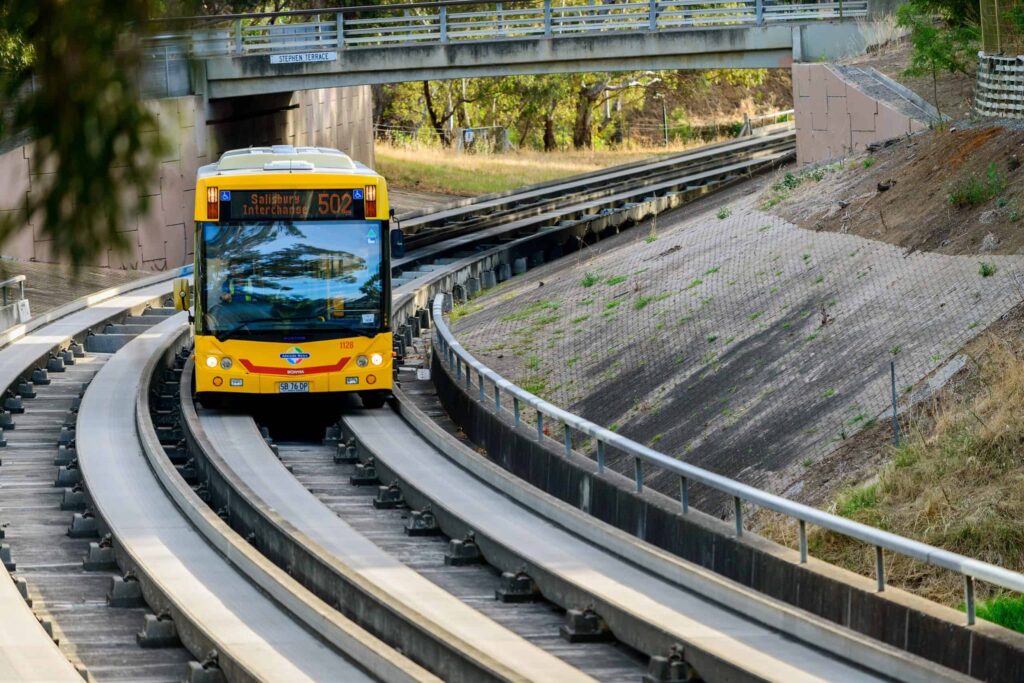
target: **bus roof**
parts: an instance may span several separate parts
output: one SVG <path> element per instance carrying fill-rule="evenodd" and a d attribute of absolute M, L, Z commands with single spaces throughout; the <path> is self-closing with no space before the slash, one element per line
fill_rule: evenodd
<path fill-rule="evenodd" d="M 267 147 L 254 147 L 232 150 L 224 152 L 218 162 L 201 167 L 198 172 L 199 179 L 220 175 L 241 175 L 268 172 L 324 173 L 344 173 L 375 174 L 372 170 L 360 163 L 353 160 L 338 149 L 322 147 L 297 147 L 290 145 L 275 145 Z"/>

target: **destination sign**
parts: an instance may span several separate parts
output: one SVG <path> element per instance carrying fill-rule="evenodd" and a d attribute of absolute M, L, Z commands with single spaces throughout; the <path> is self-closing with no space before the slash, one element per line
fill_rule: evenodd
<path fill-rule="evenodd" d="M 362 219 L 364 215 L 363 190 L 359 189 L 326 190 L 221 190 L 221 220 L 307 220 Z"/>

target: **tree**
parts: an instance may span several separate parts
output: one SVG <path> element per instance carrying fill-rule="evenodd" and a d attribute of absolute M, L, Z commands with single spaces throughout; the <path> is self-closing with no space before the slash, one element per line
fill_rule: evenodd
<path fill-rule="evenodd" d="M 603 105 L 605 100 L 624 90 L 632 88 L 641 88 L 645 89 L 661 81 L 660 77 L 649 77 L 645 80 L 628 76 L 617 84 L 612 83 L 609 77 L 590 84 L 582 80 L 576 92 L 576 112 L 573 130 L 573 144 L 576 149 L 593 148 L 593 108 Z"/>
<path fill-rule="evenodd" d="M 926 13 L 920 5 L 911 2 L 901 5 L 897 10 L 897 24 L 910 30 L 911 51 L 910 64 L 904 72 L 905 76 L 916 77 L 931 76 L 933 84 L 933 100 L 941 120 L 941 112 L 937 89 L 938 74 L 941 72 L 969 74 L 967 70 L 977 37 L 977 32 L 972 27 L 966 26 L 938 25 L 930 14 Z"/>
<path fill-rule="evenodd" d="M 15 212 L 0 223 L 0 242 L 23 227 L 28 216 L 47 239 L 52 239 L 52 253 L 77 267 L 102 255 L 107 249 L 125 247 L 124 216 L 147 210 L 147 189 L 155 179 L 163 146 L 158 135 L 142 132 L 155 129 L 157 122 L 139 98 L 134 74 L 142 59 L 138 30 L 149 17 L 148 1 L 105 2 L 97 0 L 5 0 L 0 7 L 0 100 L 14 103 L 6 120 L 0 122 L 0 136 L 22 131 L 33 140 L 33 163 L 37 168 L 52 169 L 40 192 L 29 193 L 23 214 Z"/>

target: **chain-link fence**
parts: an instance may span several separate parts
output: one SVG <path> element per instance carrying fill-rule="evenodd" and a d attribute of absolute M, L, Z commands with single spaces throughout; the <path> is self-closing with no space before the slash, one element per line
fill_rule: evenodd
<path fill-rule="evenodd" d="M 789 495 L 798 492 L 806 471 L 864 428 L 891 421 L 893 391 L 899 409 L 921 397 L 922 380 L 938 369 L 957 367 L 959 349 L 1021 300 L 1021 256 L 951 256 L 925 252 L 908 253 L 896 246 L 851 235 L 803 230 L 759 209 L 756 194 L 728 205 L 707 204 L 690 218 L 650 223 L 577 253 L 572 267 L 549 263 L 453 310 L 454 334 L 478 359 L 537 395 L 660 451 L 773 492 Z M 707 491 L 694 491 L 694 504 L 709 512 L 727 513 L 730 506 Z M 652 475 L 648 484 L 675 497 L 679 482 Z M 632 462 L 616 462 L 610 453 L 610 464 L 631 477 Z"/>
<path fill-rule="evenodd" d="M 983 52 L 994 55 L 1002 54 L 1009 55 L 1018 55 L 1024 53 L 1024 4 L 1019 0 L 980 0 L 980 23 Z"/>

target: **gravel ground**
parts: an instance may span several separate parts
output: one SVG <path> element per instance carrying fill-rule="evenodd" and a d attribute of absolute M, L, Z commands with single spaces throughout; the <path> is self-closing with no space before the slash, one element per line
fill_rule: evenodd
<path fill-rule="evenodd" d="M 799 493 L 806 472 L 859 430 L 883 418 L 890 405 L 889 362 L 895 360 L 900 396 L 1020 300 L 1024 256 L 985 256 L 998 269 L 990 277 L 981 277 L 978 257 L 915 252 L 855 235 L 808 231 L 758 209 L 757 191 L 770 181 L 761 179 L 723 196 L 713 196 L 574 255 L 514 279 L 457 310 L 456 335 L 481 360 L 543 397 L 662 451 L 711 470 L 778 493 Z M 726 512 L 728 504 L 705 491 L 695 493 L 696 502 L 709 511 Z M 676 481 L 654 475 L 651 484 L 675 496 Z M 615 465 L 630 474 L 630 462 Z"/>

